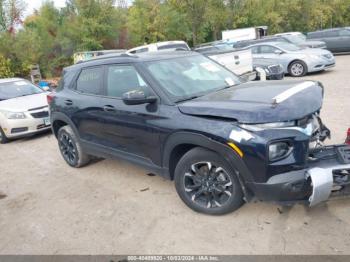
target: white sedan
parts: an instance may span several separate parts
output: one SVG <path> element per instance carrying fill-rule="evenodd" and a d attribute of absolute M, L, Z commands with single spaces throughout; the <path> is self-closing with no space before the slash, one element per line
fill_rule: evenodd
<path fill-rule="evenodd" d="M 11 78 L 9 79 L 0 79 L 0 143 L 5 143 L 9 141 L 9 139 L 31 135 L 46 130 L 50 129 L 50 124 L 47 97 L 47 92 L 42 91 L 41 89 L 30 82 L 26 80 L 18 78 Z"/>

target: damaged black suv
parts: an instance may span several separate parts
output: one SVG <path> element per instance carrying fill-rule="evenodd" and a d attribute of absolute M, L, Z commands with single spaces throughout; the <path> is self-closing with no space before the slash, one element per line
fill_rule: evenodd
<path fill-rule="evenodd" d="M 178 51 L 130 55 L 125 54 L 102 57 L 66 68 L 59 88 L 48 96 L 53 131 L 58 140 L 59 149 L 65 161 L 72 167 L 81 167 L 87 164 L 92 157 L 108 158 L 117 157 L 139 164 L 151 171 L 175 182 L 177 192 L 186 205 L 196 211 L 211 214 L 224 214 L 239 208 L 244 202 L 256 199 L 284 203 L 303 202 L 314 205 L 334 195 L 348 193 L 350 158 L 349 147 L 343 145 L 323 146 L 322 142 L 331 134 L 319 118 L 323 97 L 323 88 L 320 83 L 311 81 L 243 82 L 240 78 L 215 62 L 197 53 Z"/>

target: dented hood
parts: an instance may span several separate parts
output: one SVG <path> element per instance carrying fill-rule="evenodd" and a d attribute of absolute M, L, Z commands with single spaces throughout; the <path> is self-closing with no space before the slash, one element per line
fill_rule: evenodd
<path fill-rule="evenodd" d="M 249 82 L 213 93 L 182 103 L 178 105 L 180 111 L 185 114 L 198 116 L 217 117 L 229 118 L 236 121 L 249 124 L 277 122 L 301 119 L 317 111 L 322 107 L 323 95 L 323 88 L 320 83 L 312 81 L 268 81 L 264 82 Z"/>

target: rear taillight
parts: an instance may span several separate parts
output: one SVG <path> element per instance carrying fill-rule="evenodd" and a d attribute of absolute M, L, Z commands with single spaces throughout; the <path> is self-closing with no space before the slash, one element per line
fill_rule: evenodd
<path fill-rule="evenodd" d="M 347 132 L 347 137 L 345 143 L 349 145 L 350 145 L 350 127 Z"/>
<path fill-rule="evenodd" d="M 48 94 L 47 97 L 47 101 L 49 105 L 51 104 L 55 96 L 55 94 L 56 93 L 52 92 Z"/>

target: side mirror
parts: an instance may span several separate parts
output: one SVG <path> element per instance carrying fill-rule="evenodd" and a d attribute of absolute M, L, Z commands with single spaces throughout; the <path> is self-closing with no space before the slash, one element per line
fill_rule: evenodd
<path fill-rule="evenodd" d="M 155 96 L 151 96 L 147 97 L 144 92 L 145 91 L 139 90 L 134 90 L 124 93 L 122 98 L 123 102 L 127 105 L 137 105 L 144 104 L 153 103 L 157 101 L 157 99 Z"/>
<path fill-rule="evenodd" d="M 278 55 L 281 55 L 283 52 L 280 50 L 275 50 L 274 53 Z"/>

